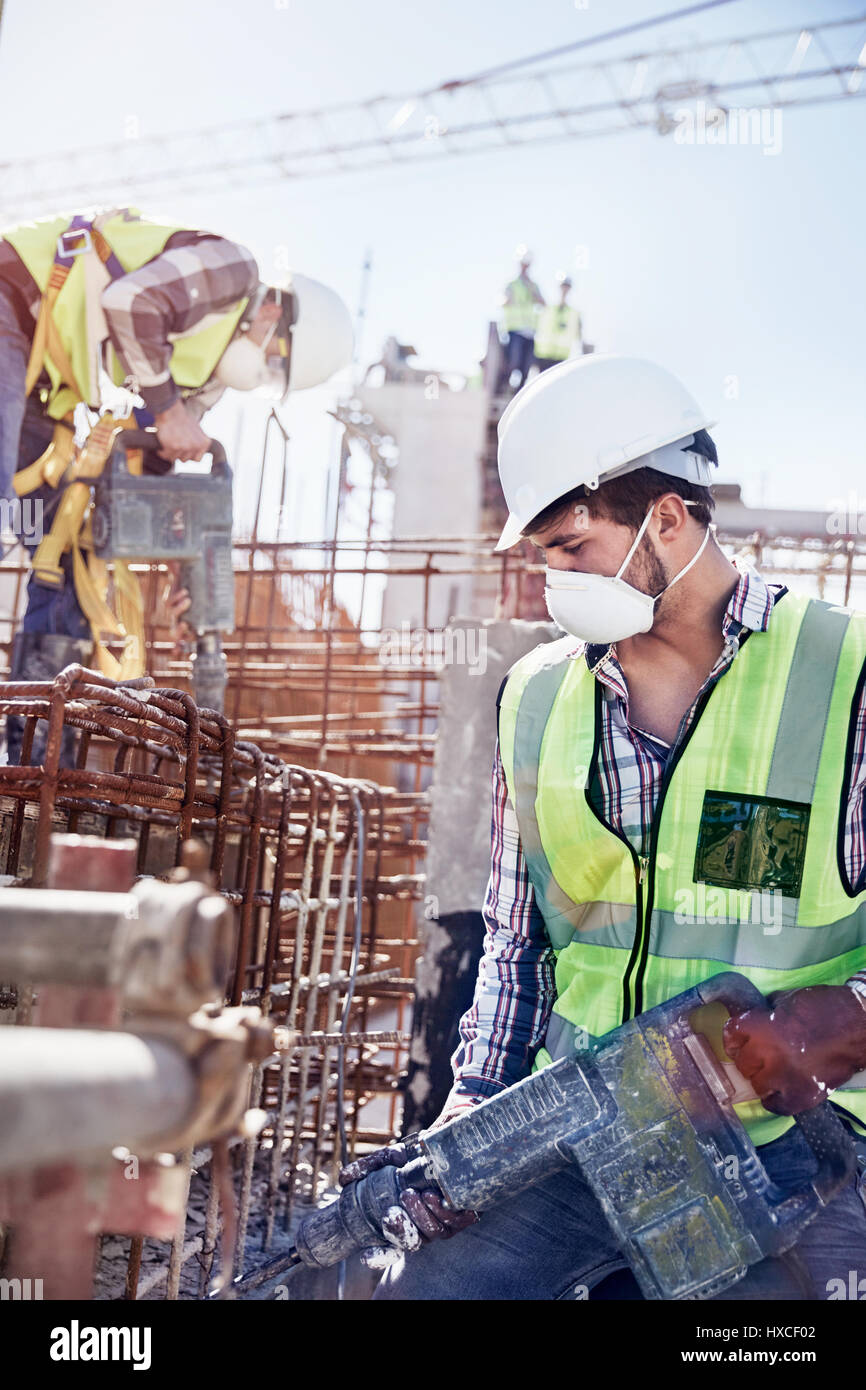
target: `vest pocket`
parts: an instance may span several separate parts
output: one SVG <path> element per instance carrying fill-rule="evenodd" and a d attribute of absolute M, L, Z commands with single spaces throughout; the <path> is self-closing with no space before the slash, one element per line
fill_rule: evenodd
<path fill-rule="evenodd" d="M 750 890 L 797 899 L 800 894 L 811 806 L 805 803 L 785 802 L 761 796 L 743 796 L 708 789 L 704 795 L 700 818 L 693 879 L 721 888 Z"/>

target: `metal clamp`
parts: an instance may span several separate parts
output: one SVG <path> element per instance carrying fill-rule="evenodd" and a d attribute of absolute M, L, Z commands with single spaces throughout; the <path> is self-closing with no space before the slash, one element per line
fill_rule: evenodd
<path fill-rule="evenodd" d="M 90 227 L 69 228 L 58 236 L 56 254 L 58 259 L 73 257 L 93 250 Z M 84 239 L 84 245 L 69 248 L 66 244 L 67 239 Z"/>
<path fill-rule="evenodd" d="M 153 1017 L 131 1017 L 126 1021 L 130 1030 L 148 1043 L 161 1041 L 175 1048 L 184 1055 L 191 1070 L 195 1097 L 193 1105 L 180 1124 L 171 1126 L 139 1147 L 139 1156 L 149 1158 L 160 1152 L 176 1153 L 185 1148 L 240 1132 L 249 1138 L 265 1124 L 265 1112 L 248 1109 L 250 1064 L 260 1063 L 274 1053 L 274 1028 L 257 1007 L 224 1007 L 213 1005 L 204 1007 L 185 1020 Z"/>

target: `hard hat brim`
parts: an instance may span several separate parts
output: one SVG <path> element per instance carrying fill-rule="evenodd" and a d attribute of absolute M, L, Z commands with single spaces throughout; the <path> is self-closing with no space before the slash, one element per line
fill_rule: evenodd
<path fill-rule="evenodd" d="M 510 513 L 502 532 L 494 548 L 494 553 L 506 550 L 514 546 L 522 537 L 522 532 L 525 524 L 515 513 Z"/>

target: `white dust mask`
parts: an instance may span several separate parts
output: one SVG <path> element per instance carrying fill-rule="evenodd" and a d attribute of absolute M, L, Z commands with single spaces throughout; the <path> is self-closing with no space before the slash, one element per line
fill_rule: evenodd
<path fill-rule="evenodd" d="M 656 602 L 668 589 L 688 572 L 702 554 L 710 535 L 709 526 L 695 555 L 669 582 L 659 594 L 653 597 L 625 582 L 621 577 L 632 558 L 648 525 L 654 508 L 654 503 L 647 513 L 623 562 L 614 577 L 546 568 L 545 598 L 551 618 L 565 631 L 586 642 L 609 644 L 650 630 L 653 624 Z M 687 501 L 684 505 L 698 505 Z"/>
<path fill-rule="evenodd" d="M 214 375 L 224 386 L 243 391 L 280 385 L 267 357 L 267 347 L 278 326 L 274 323 L 260 345 L 246 336 L 237 337 L 230 342 L 217 364 Z"/>

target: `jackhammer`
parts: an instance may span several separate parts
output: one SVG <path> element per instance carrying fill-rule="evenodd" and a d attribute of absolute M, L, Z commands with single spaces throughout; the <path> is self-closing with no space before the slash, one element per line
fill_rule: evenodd
<path fill-rule="evenodd" d="M 752 1090 L 730 1062 L 719 1057 L 691 1017 L 704 1005 L 734 1014 L 765 1005 L 764 997 L 743 975 L 727 971 L 642 1014 L 598 1039 L 578 1034 L 579 1052 L 551 1064 L 415 1142 L 405 1167 L 383 1166 L 344 1188 L 339 1198 L 301 1222 L 289 1263 L 328 1268 L 363 1248 L 385 1244 L 381 1220 L 407 1188 L 435 1190 L 453 1210 L 485 1211 L 569 1164 L 575 1163 L 598 1200 L 646 1299 L 702 1299 L 714 1296 L 744 1276 L 751 1264 L 786 1251 L 797 1242 L 806 1226 L 852 1176 L 857 1158 L 851 1139 L 828 1102 L 793 1117 L 818 1160 L 814 1177 L 798 1190 L 784 1191 L 771 1181 L 734 1107 L 734 1098 Z"/>
<path fill-rule="evenodd" d="M 143 450 L 155 455 L 160 446 L 153 431 L 125 430 L 118 435 L 102 475 L 96 483 L 92 528 L 94 551 L 99 558 L 132 561 L 181 561 L 180 584 L 189 591 L 191 603 L 183 618 L 196 635 L 196 648 L 193 664 L 193 693 L 198 706 L 222 712 L 226 682 L 226 660 L 222 645 L 222 633 L 233 630 L 235 619 L 231 540 L 232 534 L 232 474 L 222 444 L 212 439 L 210 473 L 131 474 L 127 465 L 128 451 Z"/>

